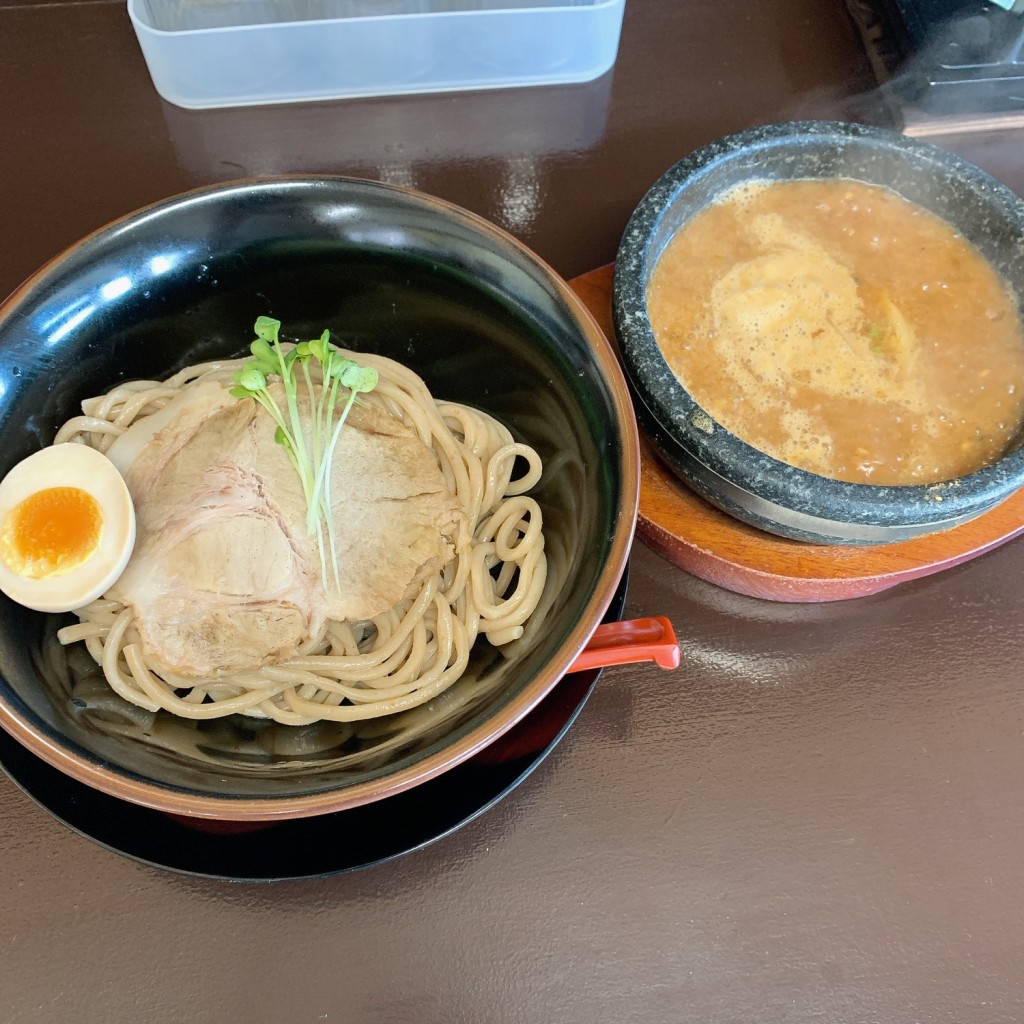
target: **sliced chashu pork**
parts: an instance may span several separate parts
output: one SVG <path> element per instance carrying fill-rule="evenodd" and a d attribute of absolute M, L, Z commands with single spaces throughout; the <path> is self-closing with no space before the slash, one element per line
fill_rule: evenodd
<path fill-rule="evenodd" d="M 284 448 L 274 441 L 275 423 L 254 401 L 233 399 L 219 384 L 205 383 L 186 391 L 159 413 L 131 427 L 111 447 L 109 455 L 124 475 L 137 507 L 137 540 L 132 559 L 109 595 L 133 608 L 146 655 L 162 671 L 187 677 L 213 677 L 287 660 L 306 637 L 319 631 L 326 619 L 366 620 L 389 609 L 405 597 L 416 584 L 447 562 L 465 538 L 466 524 L 458 501 L 448 490 L 431 451 L 397 419 L 375 410 L 354 408 L 339 437 L 332 468 L 332 494 L 340 588 L 335 588 L 330 567 L 325 588 L 316 540 L 306 530 L 306 505 L 301 484 Z"/>

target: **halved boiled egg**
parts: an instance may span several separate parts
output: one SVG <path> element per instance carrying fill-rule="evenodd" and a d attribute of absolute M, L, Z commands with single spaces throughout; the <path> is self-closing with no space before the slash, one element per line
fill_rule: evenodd
<path fill-rule="evenodd" d="M 135 542 L 135 514 L 132 500 L 122 476 L 106 456 L 88 446 L 76 443 L 63 443 L 40 450 L 16 465 L 0 483 L 0 590 L 16 602 L 42 612 L 76 611 L 101 595 L 118 579 L 129 559 Z"/>

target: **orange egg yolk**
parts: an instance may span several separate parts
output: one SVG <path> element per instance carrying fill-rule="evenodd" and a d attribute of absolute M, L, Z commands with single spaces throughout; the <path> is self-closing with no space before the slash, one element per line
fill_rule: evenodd
<path fill-rule="evenodd" d="M 9 512 L 0 531 L 0 555 L 11 570 L 22 577 L 38 579 L 65 574 L 82 564 L 95 550 L 99 544 L 103 522 L 100 506 L 92 495 L 77 487 L 54 487 L 41 490 L 28 496 Z"/>

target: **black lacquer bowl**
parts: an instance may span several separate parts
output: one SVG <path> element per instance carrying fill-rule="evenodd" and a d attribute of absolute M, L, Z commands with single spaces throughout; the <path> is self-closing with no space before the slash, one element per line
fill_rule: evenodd
<path fill-rule="evenodd" d="M 544 513 L 550 572 L 541 607 L 509 658 L 478 644 L 464 678 L 430 704 L 387 718 L 352 724 L 325 723 L 299 728 L 238 716 L 198 723 L 133 707 L 112 693 L 81 644 L 62 649 L 54 633 L 69 617 L 40 615 L 0 598 L 0 726 L 49 764 L 113 796 L 174 813 L 220 818 L 264 820 L 333 812 L 390 796 L 439 774 L 484 748 L 540 702 L 573 663 L 609 605 L 624 570 L 636 516 L 638 465 L 636 430 L 626 386 L 607 340 L 574 294 L 548 267 L 510 236 L 466 211 L 409 190 L 344 178 L 296 178 L 234 183 L 176 197 L 115 222 L 60 255 L 23 285 L 0 309 L 0 474 L 50 440 L 82 400 L 126 379 L 159 379 L 192 362 L 245 353 L 256 315 L 274 315 L 297 337 L 317 337 L 326 326 L 342 346 L 392 356 L 422 375 L 435 396 L 474 405 L 496 415 L 545 459 L 545 473 L 535 493 Z"/>
<path fill-rule="evenodd" d="M 981 470 L 955 480 L 924 486 L 878 486 L 841 482 L 789 466 L 752 447 L 720 425 L 696 403 L 668 367 L 657 344 L 647 315 L 646 290 L 654 265 L 670 238 L 696 213 L 731 188 L 746 181 L 844 177 L 886 187 L 945 219 L 984 255 L 1020 297 L 1024 297 L 1024 201 L 979 168 L 942 149 L 880 128 L 837 122 L 796 122 L 758 127 L 714 142 L 677 163 L 653 185 L 631 217 L 617 253 L 613 299 L 615 327 L 639 422 L 665 461 L 688 485 L 719 508 L 753 526 L 788 538 L 831 544 L 866 544 L 894 542 L 959 525 L 993 507 L 1024 484 L 1024 453 L 1019 436 L 1000 460 Z"/>

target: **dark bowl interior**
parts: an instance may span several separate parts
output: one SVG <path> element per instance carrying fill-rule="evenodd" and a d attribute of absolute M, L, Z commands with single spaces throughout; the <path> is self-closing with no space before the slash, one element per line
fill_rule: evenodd
<path fill-rule="evenodd" d="M 78 402 L 128 378 L 161 378 L 197 360 L 245 353 L 257 314 L 277 316 L 291 336 L 314 337 L 327 327 L 341 345 L 397 358 L 423 376 L 434 395 L 475 405 L 497 416 L 544 457 L 546 470 L 536 495 L 543 509 L 551 573 L 541 609 L 506 657 L 478 643 L 468 672 L 454 687 L 424 707 L 385 719 L 353 724 L 326 723 L 298 728 L 237 716 L 200 724 L 132 707 L 113 694 L 81 644 L 64 649 L 55 642 L 55 629 L 74 618 L 36 614 L 3 599 L 0 605 L 0 707 L 52 745 L 88 765 L 174 793 L 197 792 L 220 799 L 287 800 L 364 786 L 417 766 L 464 738 L 486 734 L 490 724 L 532 687 L 537 701 L 573 659 L 567 644 L 582 622 L 596 625 L 615 587 L 607 581 L 610 551 L 632 532 L 629 488 L 621 476 L 624 443 L 622 410 L 575 310 L 542 264 L 506 236 L 470 214 L 407 190 L 343 179 L 293 179 L 230 185 L 171 200 L 110 226 L 64 254 L 14 295 L 0 313 L 0 473 L 51 440 L 60 423 L 78 412 Z"/>
<path fill-rule="evenodd" d="M 753 448 L 720 425 L 696 403 L 668 367 L 655 340 L 647 314 L 646 291 L 654 266 L 671 237 L 694 215 L 731 188 L 746 181 L 844 177 L 886 187 L 945 219 L 984 255 L 1020 297 L 1024 299 L 1024 201 L 983 171 L 949 152 L 883 129 L 839 122 L 795 122 L 754 128 L 712 143 L 677 163 L 655 183 L 636 209 L 624 234 L 615 264 L 614 321 L 639 421 L 664 459 L 684 481 L 717 506 L 753 526 L 794 539 L 837 544 L 887 543 L 954 526 L 986 511 L 1024 484 L 1024 452 L 1019 435 L 1001 461 L 954 481 L 924 486 L 877 486 L 841 482 L 789 466 Z"/>

